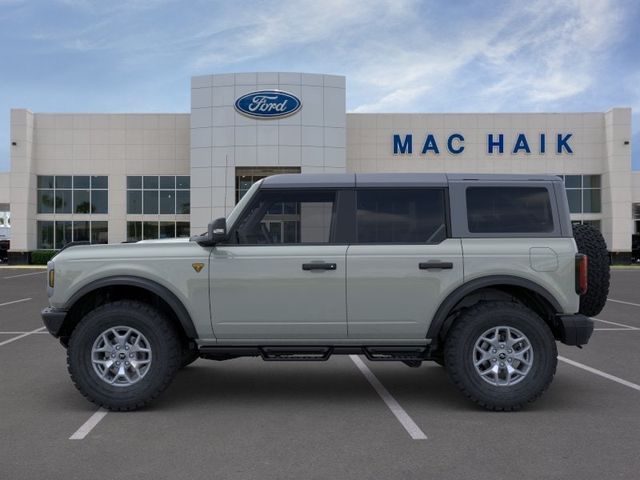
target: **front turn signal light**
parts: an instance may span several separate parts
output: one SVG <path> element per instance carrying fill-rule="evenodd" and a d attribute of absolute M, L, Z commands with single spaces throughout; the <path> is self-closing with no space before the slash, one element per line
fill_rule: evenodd
<path fill-rule="evenodd" d="M 48 284 L 50 288 L 54 288 L 55 278 L 55 271 L 54 269 L 50 269 L 48 273 Z"/>

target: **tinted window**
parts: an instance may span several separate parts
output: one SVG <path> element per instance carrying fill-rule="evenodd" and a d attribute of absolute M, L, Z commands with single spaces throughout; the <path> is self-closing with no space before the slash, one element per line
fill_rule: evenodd
<path fill-rule="evenodd" d="M 364 189 L 357 192 L 357 242 L 362 243 L 438 243 L 446 238 L 446 223 L 444 193 L 444 189 L 407 189 L 403 190 L 389 189 Z"/>
<path fill-rule="evenodd" d="M 335 214 L 335 199 L 336 195 L 334 191 L 263 191 L 245 212 L 239 221 L 235 234 L 235 240 L 241 244 L 283 244 L 326 243 L 330 241 L 333 221 Z"/>
<path fill-rule="evenodd" d="M 466 191 L 466 199 L 469 231 L 473 233 L 537 233 L 552 232 L 554 228 L 550 199 L 547 189 L 542 187 L 469 187 Z"/>

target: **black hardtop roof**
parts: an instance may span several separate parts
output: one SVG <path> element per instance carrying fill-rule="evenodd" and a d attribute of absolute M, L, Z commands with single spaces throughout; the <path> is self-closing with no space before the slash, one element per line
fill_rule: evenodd
<path fill-rule="evenodd" d="M 303 173 L 299 174 L 280 174 L 267 177 L 263 180 L 261 188 L 333 188 L 366 187 L 413 187 L 446 186 L 452 182 L 478 181 L 482 182 L 519 181 L 561 181 L 559 177 L 553 175 L 537 174 L 461 174 L 427 173 L 342 173 L 335 174 L 322 173 Z"/>

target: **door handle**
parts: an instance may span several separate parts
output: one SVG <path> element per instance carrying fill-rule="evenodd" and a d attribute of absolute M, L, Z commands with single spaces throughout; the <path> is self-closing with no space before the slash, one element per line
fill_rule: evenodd
<path fill-rule="evenodd" d="M 302 269 L 306 271 L 319 270 L 336 270 L 338 264 L 334 263 L 303 263 L 302 265 Z"/>
<path fill-rule="evenodd" d="M 427 262 L 420 262 L 419 265 L 419 270 L 440 269 L 452 269 L 453 267 L 453 263 L 451 262 L 446 262 L 431 261 Z"/>

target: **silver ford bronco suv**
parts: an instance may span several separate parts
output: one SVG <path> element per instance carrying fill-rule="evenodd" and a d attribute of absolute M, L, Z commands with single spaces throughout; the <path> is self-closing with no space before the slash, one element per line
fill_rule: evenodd
<path fill-rule="evenodd" d="M 571 225 L 566 193 L 560 177 L 541 175 L 389 174 L 301 174 L 271 176 L 254 184 L 227 218 L 213 220 L 206 233 L 192 238 L 64 248 L 48 265 L 48 291 L 50 307 L 41 312 L 47 329 L 66 347 L 68 369 L 75 385 L 86 398 L 111 410 L 131 410 L 147 405 L 165 389 L 179 369 L 199 358 L 223 360 L 255 355 L 269 361 L 322 361 L 334 354 L 361 354 L 371 361 L 400 361 L 412 368 L 431 360 L 443 366 L 464 396 L 490 410 L 516 410 L 540 396 L 551 383 L 557 364 L 556 341 L 575 346 L 586 345 L 593 331 L 592 319 L 605 305 L 609 282 L 609 258 L 601 233 L 585 225 Z"/>

